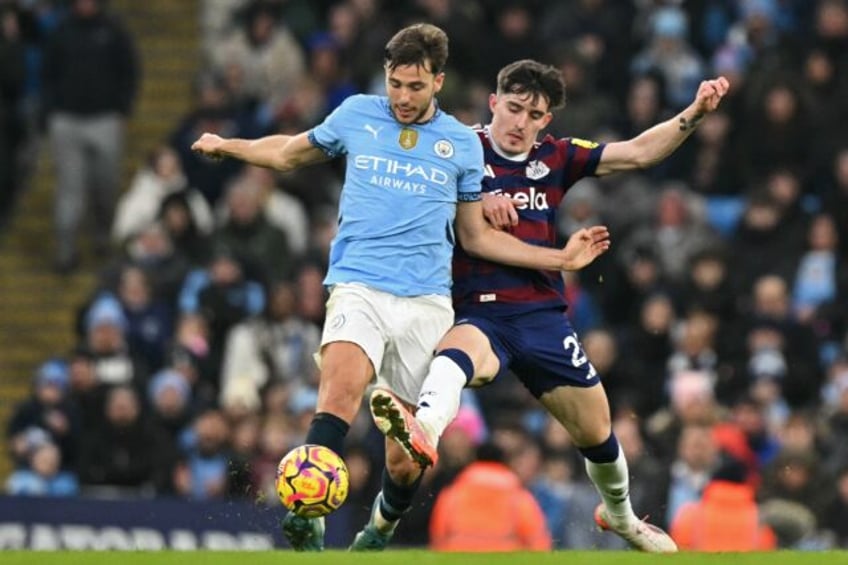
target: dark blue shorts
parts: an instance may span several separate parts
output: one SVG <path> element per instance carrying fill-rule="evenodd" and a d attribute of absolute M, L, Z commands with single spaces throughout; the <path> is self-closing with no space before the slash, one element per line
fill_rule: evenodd
<path fill-rule="evenodd" d="M 564 311 L 550 309 L 506 316 L 489 314 L 475 309 L 456 312 L 456 325 L 470 324 L 481 330 L 488 338 L 494 352 L 500 360 L 500 369 L 497 378 L 510 369 L 536 398 L 559 386 L 591 387 L 599 383 L 599 376 L 589 361 Z"/>

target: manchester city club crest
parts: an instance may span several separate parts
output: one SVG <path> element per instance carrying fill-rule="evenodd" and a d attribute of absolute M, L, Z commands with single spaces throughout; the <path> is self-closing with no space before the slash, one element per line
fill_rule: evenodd
<path fill-rule="evenodd" d="M 417 145 L 418 138 L 418 134 L 417 130 L 407 127 L 405 127 L 401 130 L 398 141 L 400 146 L 404 149 L 409 150 L 413 148 Z"/>
<path fill-rule="evenodd" d="M 443 139 L 436 142 L 434 146 L 434 151 L 439 157 L 447 159 L 452 157 L 454 153 L 454 148 L 451 142 L 445 139 Z"/>

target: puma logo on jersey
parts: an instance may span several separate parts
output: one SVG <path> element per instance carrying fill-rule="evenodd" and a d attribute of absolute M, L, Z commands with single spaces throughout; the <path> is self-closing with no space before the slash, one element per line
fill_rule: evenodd
<path fill-rule="evenodd" d="M 379 137 L 378 136 L 379 132 L 383 129 L 383 125 L 375 129 L 374 127 L 369 124 L 366 124 L 363 126 L 365 130 L 372 134 L 375 140 Z"/>

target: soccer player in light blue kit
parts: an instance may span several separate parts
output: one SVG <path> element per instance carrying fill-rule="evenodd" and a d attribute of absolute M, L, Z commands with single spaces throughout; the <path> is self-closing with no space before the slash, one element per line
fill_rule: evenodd
<path fill-rule="evenodd" d="M 330 267 L 325 282 L 331 290 L 320 350 L 321 373 L 316 411 L 305 443 L 323 445 L 342 455 L 344 438 L 370 382 L 388 389 L 410 407 L 414 406 L 435 346 L 454 322 L 450 296 L 452 251 L 456 234 L 467 252 L 518 267 L 572 270 L 583 267 L 608 248 L 608 232 L 603 226 L 582 231 L 563 249 L 532 246 L 486 224 L 481 208 L 482 150 L 476 133 L 439 109 L 434 98 L 443 85 L 448 39 L 442 30 L 429 24 L 417 24 L 400 30 L 385 47 L 386 96 L 359 95 L 350 97 L 315 129 L 292 136 L 274 135 L 255 140 L 225 139 L 207 132 L 193 144 L 193 149 L 214 158 L 229 157 L 284 171 L 345 155 L 346 175 L 339 211 L 339 230 L 330 250 Z M 386 440 L 386 467 L 369 526 L 358 534 L 351 549 L 376 549 L 385 545 L 398 519 L 409 507 L 422 477 L 422 465 L 410 460 L 396 442 Z M 283 532 L 296 550 L 323 549 L 324 519 L 307 519 L 289 513 L 283 521 Z"/>

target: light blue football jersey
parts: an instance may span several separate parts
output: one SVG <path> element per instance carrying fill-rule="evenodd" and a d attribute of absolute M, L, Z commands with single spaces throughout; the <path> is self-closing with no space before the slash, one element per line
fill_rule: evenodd
<path fill-rule="evenodd" d="M 332 157 L 347 155 L 346 174 L 339 209 L 339 229 L 330 249 L 330 265 L 325 284 L 358 283 L 399 296 L 415 296 L 429 294 L 450 295 L 451 263 L 454 240 L 453 224 L 457 202 L 480 200 L 484 153 L 475 132 L 438 108 L 433 119 L 423 124 L 402 125 L 394 119 L 386 96 L 356 95 L 348 98 L 319 125 L 309 132 L 309 141 Z"/>

